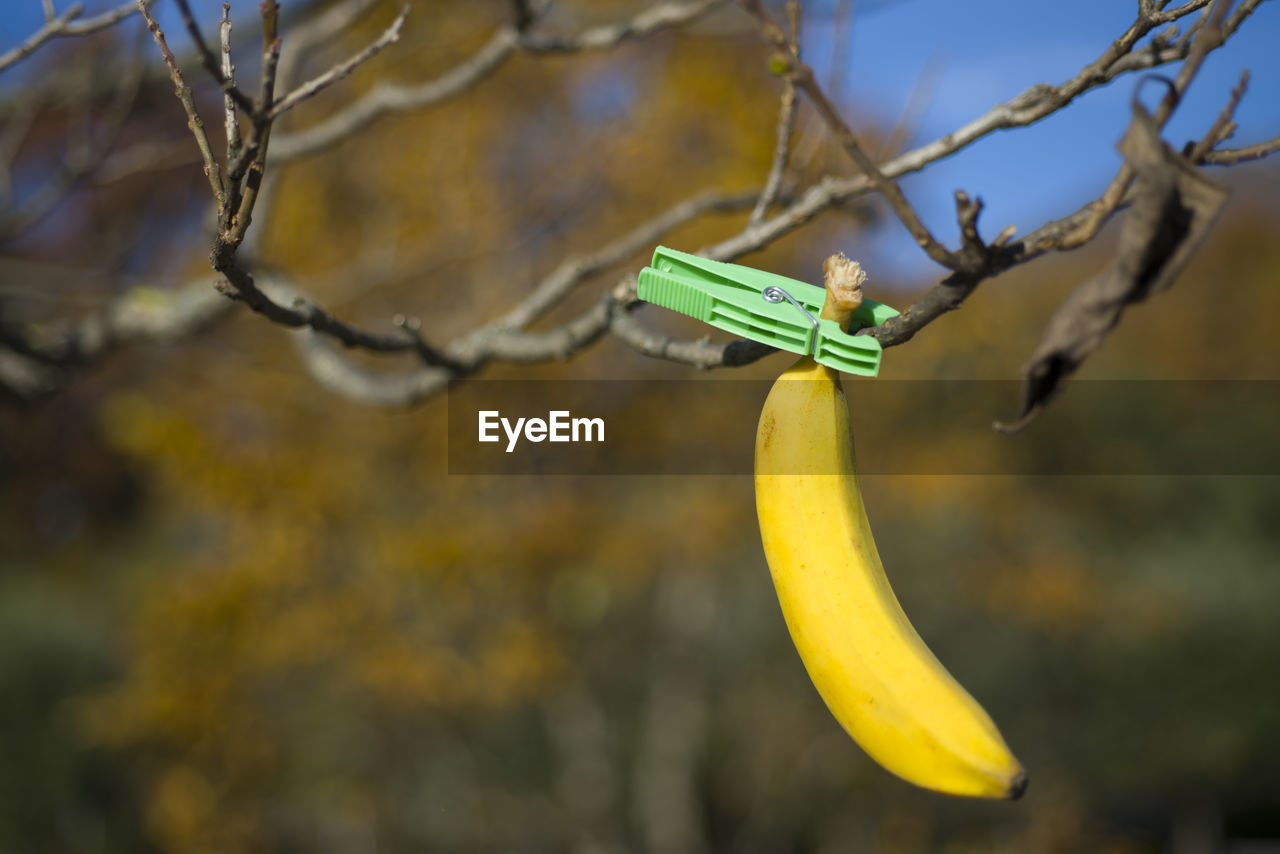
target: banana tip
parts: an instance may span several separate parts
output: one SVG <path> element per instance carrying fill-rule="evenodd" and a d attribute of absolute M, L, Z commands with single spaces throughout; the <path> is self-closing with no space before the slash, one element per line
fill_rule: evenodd
<path fill-rule="evenodd" d="M 1012 801 L 1019 800 L 1025 792 L 1029 783 L 1029 778 L 1025 770 L 1020 770 L 1012 781 L 1006 793 L 1006 799 Z"/>

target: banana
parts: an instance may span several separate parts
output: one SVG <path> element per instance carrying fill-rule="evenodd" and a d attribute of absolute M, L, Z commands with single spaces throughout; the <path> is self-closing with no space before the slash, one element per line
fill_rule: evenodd
<path fill-rule="evenodd" d="M 866 753 L 891 772 L 916 785 L 952 795 L 1015 799 L 1024 791 L 1028 777 L 987 714 L 935 657 L 909 622 L 886 577 L 870 529 L 856 473 L 849 408 L 836 372 L 804 356 L 775 382 L 764 406 L 757 432 L 755 456 L 757 510 L 765 554 L 788 629 L 810 677 L 833 716 Z M 828 298 L 822 314 L 844 324 L 861 299 L 862 271 L 857 265 L 838 256 L 828 261 Z M 832 289 L 832 264 L 838 257 L 846 266 L 845 290 Z"/>

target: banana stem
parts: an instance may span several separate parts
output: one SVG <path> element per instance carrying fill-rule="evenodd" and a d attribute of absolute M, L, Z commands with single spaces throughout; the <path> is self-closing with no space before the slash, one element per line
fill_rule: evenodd
<path fill-rule="evenodd" d="M 862 305 L 863 297 L 861 287 L 867 276 L 859 263 L 848 258 L 841 252 L 827 258 L 823 266 L 827 294 L 820 315 L 821 319 L 835 320 L 843 331 L 847 331 L 854 313 Z"/>

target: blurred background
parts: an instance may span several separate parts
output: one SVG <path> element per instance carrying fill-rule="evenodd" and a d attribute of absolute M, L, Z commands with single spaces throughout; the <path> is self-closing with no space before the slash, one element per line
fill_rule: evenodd
<path fill-rule="evenodd" d="M 863 487 L 883 558 L 906 610 L 937 655 L 989 710 L 1032 777 L 1018 804 L 956 801 L 911 788 L 867 760 L 827 713 L 789 642 L 760 549 L 750 477 L 460 477 L 446 474 L 444 395 L 398 411 L 358 406 L 319 387 L 301 367 L 289 332 L 238 309 L 192 336 L 125 350 L 41 401 L 0 403 L 0 852 L 678 852 L 1280 852 L 1280 478 L 870 476 Z M 413 313 L 433 341 L 486 321 L 570 254 L 590 250 L 702 187 L 749 190 L 769 171 L 779 88 L 754 31 L 728 12 L 596 54 L 514 57 L 460 99 L 384 119 L 332 150 L 282 169 L 270 213 L 257 222 L 261 264 L 287 271 L 339 316 L 368 328 Z M 931 139 L 1038 81 L 1064 79 L 1099 54 L 1133 17 L 1132 4 L 1084 3 L 1034 14 L 1011 2 L 978 9 L 929 0 L 806 4 L 804 46 L 878 156 Z M 207 190 L 168 80 L 144 76 L 122 134 L 172 151 L 105 180 L 82 182 L 46 216 L 5 238 L 0 273 L 4 319 L 33 325 L 89 314 L 130 287 L 166 292 L 207 271 Z M 1083 379 L 1280 380 L 1280 172 L 1266 161 L 1212 173 L 1234 188 L 1227 212 L 1174 290 L 1136 308 L 1082 374 Z M 1134 79 L 1123 78 L 1035 128 L 999 134 L 903 185 L 949 243 L 952 190 L 988 196 L 987 236 L 1013 221 L 1023 233 L 1098 194 L 1114 169 Z M 1014 379 L 1062 296 L 1106 265 L 1115 226 L 1093 246 L 1017 269 L 983 286 L 964 307 L 885 355 L 884 378 Z M 134 62 L 159 62 L 136 17 L 90 39 L 60 40 L 2 76 L 5 128 L 27 120 L 11 179 L 15 199 L 41 186 L 80 110 L 75 96 L 42 100 L 25 120 L 16 103 L 78 73 L 81 97 Z M 866 260 L 872 298 L 907 306 L 938 274 L 873 201 L 833 211 L 744 262 L 811 281 L 835 248 Z M 306 127 L 381 79 L 427 80 L 470 56 L 511 13 L 508 2 L 416 2 L 402 42 L 288 120 Z M 1254 71 L 1235 145 L 1280 131 L 1277 4 L 1265 2 L 1234 42 L 1213 57 L 1167 137 L 1176 145 L 1204 132 L 1243 67 Z M 690 378 L 692 369 L 646 358 L 608 337 L 565 365 L 490 368 L 489 378 Z M 852 171 L 804 109 L 795 146 L 804 177 Z M 635 14 L 643 3 L 564 0 L 545 26 L 568 32 Z M 370 41 L 395 13 L 381 4 L 307 62 L 316 71 Z M 689 250 L 739 230 L 747 213 L 707 217 L 663 239 Z M 41 4 L 24 0 L 0 12 L 4 50 L 40 26 Z M 653 405 L 650 417 L 708 437 L 755 430 Z M 1052 410 L 1032 428 L 1083 431 L 1098 447 L 1163 440 L 1057 420 Z M 571 316 L 645 261 L 643 252 L 570 299 L 549 322 Z M 232 2 L 245 68 L 252 68 L 255 4 Z M 704 333 L 697 323 L 648 307 L 644 322 L 691 338 Z M 790 363 L 775 355 L 734 374 L 764 380 Z M 171 6 L 157 8 L 179 54 L 188 49 Z M 284 3 L 287 30 L 319 7 Z M 211 33 L 219 4 L 194 3 Z"/>

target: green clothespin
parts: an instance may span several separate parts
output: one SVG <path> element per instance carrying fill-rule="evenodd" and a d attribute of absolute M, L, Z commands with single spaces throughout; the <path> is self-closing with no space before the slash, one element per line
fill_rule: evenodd
<path fill-rule="evenodd" d="M 825 295 L 824 289 L 800 281 L 737 264 L 719 262 L 660 246 L 656 249 L 651 265 L 640 271 L 637 294 L 643 300 L 677 311 L 739 336 L 802 355 L 811 355 L 817 362 L 848 373 L 874 377 L 878 373 L 882 349 L 876 338 L 851 334 L 861 327 L 877 325 L 899 313 L 894 308 L 866 299 L 854 315 L 849 333 L 841 330 L 836 322 L 819 318 Z"/>

